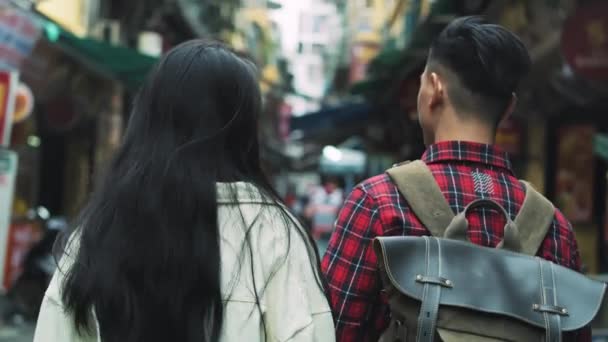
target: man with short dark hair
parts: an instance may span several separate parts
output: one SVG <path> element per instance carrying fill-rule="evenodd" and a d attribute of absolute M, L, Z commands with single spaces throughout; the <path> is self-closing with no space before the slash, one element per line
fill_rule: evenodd
<path fill-rule="evenodd" d="M 466 205 L 479 198 L 492 199 L 505 208 L 513 220 L 521 208 L 525 195 L 525 186 L 515 177 L 508 156 L 494 145 L 498 124 L 513 112 L 517 101 L 515 92 L 521 80 L 528 73 L 531 63 L 528 52 L 517 36 L 500 26 L 491 24 L 478 17 L 467 17 L 454 20 L 432 43 L 418 94 L 419 119 L 427 149 L 422 157 L 454 212 L 461 212 Z M 372 246 L 373 239 L 379 236 L 409 235 L 422 236 L 430 234 L 413 212 L 388 175 L 382 174 L 359 184 L 348 197 L 336 223 L 336 227 L 322 265 L 328 280 L 330 301 L 334 312 L 338 341 L 376 341 L 389 322 L 389 309 L 382 293 L 376 258 Z M 556 210 L 552 224 L 538 252 L 538 256 L 575 270 L 580 270 L 580 259 L 576 240 L 571 226 L 562 213 Z M 473 243 L 495 248 L 502 241 L 505 219 L 495 211 L 481 210 L 470 213 L 468 237 Z M 590 341 L 590 331 L 586 330 L 565 340 Z"/>

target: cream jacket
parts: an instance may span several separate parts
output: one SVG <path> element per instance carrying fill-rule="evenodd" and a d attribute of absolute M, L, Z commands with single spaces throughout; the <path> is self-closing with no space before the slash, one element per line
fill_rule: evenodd
<path fill-rule="evenodd" d="M 271 203 L 251 186 L 245 183 L 219 184 L 218 185 L 218 210 L 221 239 L 222 279 L 222 290 L 224 298 L 224 323 L 221 342 L 264 341 L 264 333 L 261 322 L 264 317 L 267 341 L 324 341 L 335 341 L 333 322 L 329 306 L 319 285 L 319 280 L 312 268 L 309 253 L 312 247 L 302 238 L 302 228 L 288 220 L 282 219 L 279 207 Z M 64 312 L 60 297 L 63 274 L 58 271 L 54 276 L 43 301 L 33 342 L 100 342 L 98 326 L 86 336 L 79 336 L 76 332 L 70 316 Z M 260 310 L 255 304 L 254 277 L 260 299 Z M 248 226 L 250 230 L 250 251 L 244 243 Z M 61 260 L 69 267 L 70 260 Z"/>

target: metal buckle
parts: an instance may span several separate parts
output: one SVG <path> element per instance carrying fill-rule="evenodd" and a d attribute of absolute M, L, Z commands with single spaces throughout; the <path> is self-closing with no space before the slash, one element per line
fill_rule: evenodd
<path fill-rule="evenodd" d="M 430 284 L 439 285 L 448 288 L 453 288 L 453 283 L 451 280 L 441 277 L 432 277 L 420 275 L 416 275 L 416 282 L 426 284 Z"/>
<path fill-rule="evenodd" d="M 556 314 L 562 316 L 569 316 L 569 313 L 567 309 L 562 307 L 556 306 L 545 305 L 537 304 L 533 304 L 533 310 L 537 312 L 543 313 L 547 313 Z"/>

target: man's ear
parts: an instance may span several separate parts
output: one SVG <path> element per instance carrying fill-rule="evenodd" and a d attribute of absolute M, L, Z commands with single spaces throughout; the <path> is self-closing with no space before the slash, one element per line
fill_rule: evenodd
<path fill-rule="evenodd" d="M 503 114 L 499 123 L 501 123 L 507 120 L 513 113 L 514 112 L 517 105 L 518 99 L 517 95 L 513 92 L 511 98 L 511 99 L 507 108 Z"/>
<path fill-rule="evenodd" d="M 430 72 L 429 79 L 432 90 L 432 93 L 429 99 L 429 105 L 432 109 L 445 101 L 445 86 L 442 78 L 435 72 Z"/>

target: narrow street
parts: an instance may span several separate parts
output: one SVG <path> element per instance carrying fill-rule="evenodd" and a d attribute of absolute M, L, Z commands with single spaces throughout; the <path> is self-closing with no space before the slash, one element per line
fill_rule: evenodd
<path fill-rule="evenodd" d="M 21 327 L 16 328 L 8 326 L 0 325 L 0 342 L 32 342 L 34 333 L 34 326 L 30 324 L 26 324 Z"/>
<path fill-rule="evenodd" d="M 32 342 L 34 334 L 35 325 L 34 322 L 27 322 L 20 324 L 10 324 L 5 322 L 0 319 L 0 342 Z M 6 297 L 0 295 L 0 312 L 3 316 L 9 306 Z"/>

